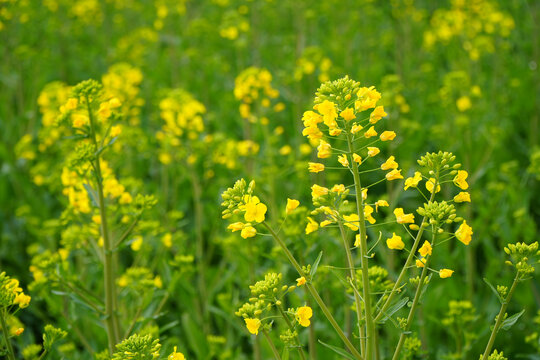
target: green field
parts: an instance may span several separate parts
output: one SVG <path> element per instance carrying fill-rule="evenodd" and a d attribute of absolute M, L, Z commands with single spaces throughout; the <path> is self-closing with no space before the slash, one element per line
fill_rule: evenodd
<path fill-rule="evenodd" d="M 424 359 L 467 360 L 540 359 L 540 296 L 538 234 L 540 214 L 540 2 L 532 0 L 340 0 L 313 1 L 301 0 L 0 0 L 0 359 L 203 359 L 351 359 L 373 360 Z"/>

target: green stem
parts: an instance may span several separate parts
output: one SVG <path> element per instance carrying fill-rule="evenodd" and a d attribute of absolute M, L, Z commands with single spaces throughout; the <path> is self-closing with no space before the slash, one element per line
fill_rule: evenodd
<path fill-rule="evenodd" d="M 519 281 L 519 272 L 515 277 L 510 290 L 506 298 L 502 304 L 494 327 L 491 333 L 488 343 L 481 359 L 482 360 L 487 360 L 495 341 L 496 336 L 502 325 L 504 319 L 504 315 L 506 312 L 507 307 L 512 297 L 517 285 Z"/>
<path fill-rule="evenodd" d="M 105 319 L 108 335 L 108 342 L 109 352 L 111 356 L 114 352 L 115 345 L 119 342 L 119 329 L 116 308 L 116 298 L 115 267 L 113 255 L 114 249 L 113 244 L 110 238 L 107 219 L 105 201 L 103 190 L 102 175 L 101 170 L 100 153 L 95 158 L 95 166 L 99 208 L 101 219 L 101 232 L 104 242 L 104 275 L 105 297 Z M 91 129 L 91 136 L 97 152 L 99 152 L 96 136 L 94 120 L 88 96 L 86 98 L 87 108 Z"/>
<path fill-rule="evenodd" d="M 276 360 L 281 360 L 281 358 L 278 351 L 275 346 L 272 340 L 267 331 L 268 330 L 263 330 L 262 332 L 267 340 L 270 347 L 273 353 Z"/>
<path fill-rule="evenodd" d="M 357 207 L 357 211 L 359 218 L 359 228 L 360 242 L 359 247 L 361 260 L 362 282 L 363 288 L 364 312 L 366 324 L 366 343 L 365 356 L 366 360 L 372 360 L 374 352 L 376 332 L 371 305 L 371 297 L 368 270 L 368 258 L 367 254 L 368 250 L 367 245 L 367 237 L 364 213 L 363 208 L 362 188 L 358 171 L 358 165 L 356 161 L 352 161 L 352 170 L 354 181 Z M 347 133 L 347 138 L 349 154 L 351 157 L 354 150 L 352 140 L 350 133 Z"/>
<path fill-rule="evenodd" d="M 5 317 L 7 313 L 6 309 L 1 309 L 0 312 L 0 317 L 1 325 L 6 345 L 6 347 L 8 351 L 8 356 L 9 360 L 15 360 L 15 357 L 13 348 L 10 340 L 9 339 L 9 329 L 8 329 Z"/>
<path fill-rule="evenodd" d="M 426 222 L 426 217 L 424 216 L 421 223 L 420 228 L 414 241 L 413 245 L 405 263 L 391 291 L 389 296 L 384 303 L 379 312 L 373 321 L 378 322 L 385 315 L 386 311 L 391 304 L 394 298 L 397 293 L 403 279 L 408 269 L 411 265 L 414 258 L 425 228 Z M 429 200 L 430 204 L 433 200 L 436 192 L 433 192 Z"/>
<path fill-rule="evenodd" d="M 290 320 L 288 316 L 284 311 L 281 305 L 276 304 L 276 308 L 277 307 L 282 317 L 283 317 L 292 333 L 294 333 L 294 327 Z M 295 338 L 296 343 L 299 354 L 302 360 L 306 360 L 306 358 L 301 344 L 299 340 L 298 335 L 296 335 Z"/>
<path fill-rule="evenodd" d="M 412 322 L 425 284 L 424 283 L 426 277 L 429 270 L 428 269 L 431 258 L 431 255 L 426 261 L 425 265 L 424 265 L 415 295 L 407 320 L 406 326 L 404 330 L 401 334 L 396 349 L 392 358 L 392 360 L 398 360 L 402 347 L 412 325 Z M 432 244 L 434 245 L 435 240 L 436 236 L 436 232 L 433 228 L 432 235 Z"/>
<path fill-rule="evenodd" d="M 357 281 L 355 268 L 354 263 L 343 225 L 342 221 L 338 219 L 338 224 L 339 226 L 344 248 L 346 253 L 348 268 L 349 266 L 351 282 L 357 287 Z M 361 353 L 363 355 L 367 354 L 366 353 L 364 338 L 365 334 L 362 336 L 362 315 L 361 300 L 358 292 L 353 290 L 355 301 L 357 320 L 357 327 L 359 330 L 359 338 Z"/>
<path fill-rule="evenodd" d="M 356 359 L 363 360 L 363 358 L 356 348 L 352 344 L 342 330 L 330 312 L 328 308 L 313 285 L 309 281 L 305 286 L 308 291 L 317 303 L 332 326 L 347 348 Z M 286 245 L 283 241 L 266 222 L 261 223 L 266 227 L 272 236 L 280 246 L 289 260 L 300 276 L 304 276 L 305 274 L 300 266 Z"/>

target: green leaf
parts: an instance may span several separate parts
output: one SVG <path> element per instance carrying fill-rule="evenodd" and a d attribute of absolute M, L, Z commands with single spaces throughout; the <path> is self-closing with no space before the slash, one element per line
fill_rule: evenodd
<path fill-rule="evenodd" d="M 310 278 L 311 276 L 313 278 L 316 273 L 318 267 L 323 254 L 323 252 L 321 251 L 318 256 L 311 268 L 310 274 Z"/>
<path fill-rule="evenodd" d="M 91 185 L 84 183 L 83 185 L 92 201 L 95 207 L 99 207 L 99 203 L 97 199 L 97 195 L 96 193 L 91 186 Z"/>
<path fill-rule="evenodd" d="M 510 329 L 517 321 L 525 311 L 526 310 L 522 310 L 522 311 L 511 316 L 506 319 L 502 322 L 501 329 L 506 330 Z"/>
<path fill-rule="evenodd" d="M 384 314 L 384 317 L 378 322 L 381 324 L 385 323 L 391 316 L 402 308 L 408 303 L 410 297 L 406 297 L 401 299 L 396 302 L 390 307 L 387 310 Z"/>
<path fill-rule="evenodd" d="M 503 302 L 500 296 L 500 295 L 494 286 L 489 282 L 487 278 L 483 278 L 484 282 L 488 285 L 495 294 L 501 303 Z"/>
<path fill-rule="evenodd" d="M 319 343 L 335 352 L 336 353 L 347 359 L 354 360 L 355 360 L 353 356 L 345 350 L 341 348 L 330 345 L 325 343 L 320 340 L 318 340 Z"/>
<path fill-rule="evenodd" d="M 196 355 L 196 359 L 208 359 L 208 351 L 209 347 L 207 342 L 206 337 L 201 330 L 200 324 L 196 324 L 190 316 L 190 315 L 186 313 L 182 317 L 182 322 L 184 331 L 190 345 L 193 351 Z"/>

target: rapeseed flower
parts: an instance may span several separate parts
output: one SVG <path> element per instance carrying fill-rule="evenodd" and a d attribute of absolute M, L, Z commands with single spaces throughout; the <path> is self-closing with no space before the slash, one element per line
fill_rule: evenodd
<path fill-rule="evenodd" d="M 394 233 L 392 237 L 387 239 L 386 242 L 387 246 L 389 249 L 398 250 L 402 250 L 405 246 L 404 241 L 403 243 L 402 238 Z"/>
<path fill-rule="evenodd" d="M 431 242 L 425 241 L 421 248 L 418 251 L 422 257 L 425 257 L 432 254 L 432 247 L 430 243 Z"/>
<path fill-rule="evenodd" d="M 467 224 L 465 220 L 463 222 L 455 233 L 457 239 L 463 243 L 463 244 L 467 245 L 471 242 L 473 233 L 472 228 Z"/>
<path fill-rule="evenodd" d="M 261 326 L 261 322 L 259 319 L 255 318 L 245 318 L 244 321 L 245 319 L 246 326 L 248 330 L 251 334 L 257 335 L 260 327 Z"/>
<path fill-rule="evenodd" d="M 414 214 L 410 213 L 411 214 L 405 214 L 403 209 L 401 208 L 396 208 L 393 212 L 396 218 L 397 223 L 401 224 L 414 223 Z"/>
<path fill-rule="evenodd" d="M 304 306 L 298 308 L 295 315 L 296 319 L 300 325 L 304 327 L 308 327 L 311 323 L 309 319 L 312 317 L 312 309 L 308 306 Z"/>

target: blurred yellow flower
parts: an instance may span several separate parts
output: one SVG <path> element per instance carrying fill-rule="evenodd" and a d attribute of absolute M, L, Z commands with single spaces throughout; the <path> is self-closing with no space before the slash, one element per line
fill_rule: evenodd
<path fill-rule="evenodd" d="M 403 243 L 402 238 L 394 233 L 392 237 L 387 239 L 386 242 L 387 246 L 389 249 L 398 250 L 402 250 L 405 246 L 404 241 Z"/>

